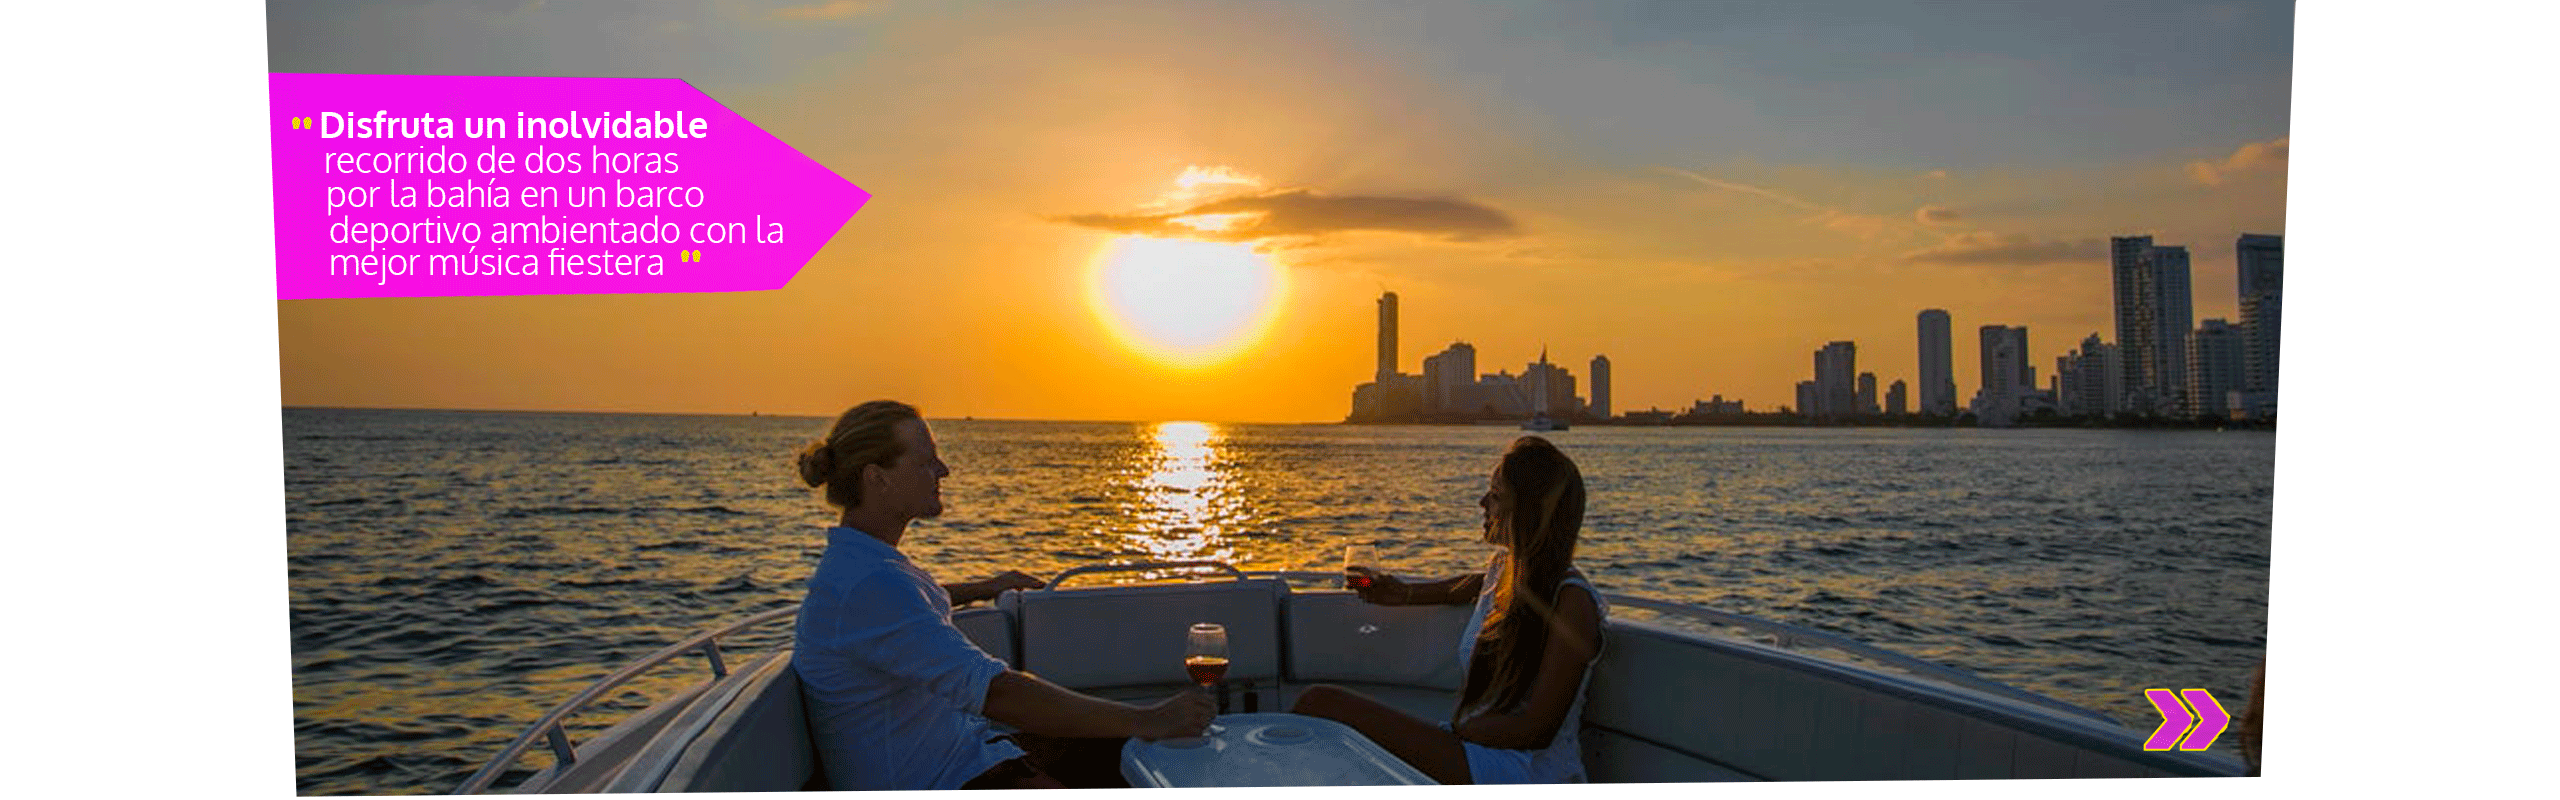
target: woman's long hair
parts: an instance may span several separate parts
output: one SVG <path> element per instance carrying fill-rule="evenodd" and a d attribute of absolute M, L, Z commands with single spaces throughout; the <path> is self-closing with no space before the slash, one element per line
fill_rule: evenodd
<path fill-rule="evenodd" d="M 1494 593 L 1491 610 L 1480 634 L 1457 709 L 1461 719 L 1472 709 L 1507 713 L 1523 703 L 1533 686 L 1555 622 L 1556 596 L 1572 563 L 1585 506 L 1585 486 L 1576 465 L 1552 443 L 1538 436 L 1525 436 L 1515 441 L 1502 457 L 1494 477 L 1510 489 L 1510 514 L 1500 523 L 1507 526 L 1508 563 L 1501 581 L 1484 589 Z"/>

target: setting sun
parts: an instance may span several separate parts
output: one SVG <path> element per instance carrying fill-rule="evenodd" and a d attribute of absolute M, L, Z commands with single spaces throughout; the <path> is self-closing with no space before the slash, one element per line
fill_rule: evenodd
<path fill-rule="evenodd" d="M 1285 274 L 1266 256 L 1249 245 L 1123 235 L 1107 244 L 1094 259 L 1090 298 L 1095 312 L 1123 343 L 1153 360 L 1177 367 L 1202 367 L 1221 363 L 1251 347 L 1267 330 L 1286 294 Z"/>

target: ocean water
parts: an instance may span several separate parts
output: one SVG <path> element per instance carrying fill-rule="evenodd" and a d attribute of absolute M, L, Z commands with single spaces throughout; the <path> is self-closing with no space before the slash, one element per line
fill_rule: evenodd
<path fill-rule="evenodd" d="M 2207 687 L 2237 711 L 2264 648 L 2275 437 L 2265 432 L 1586 427 L 1548 435 L 1580 463 L 1591 490 L 1579 564 L 1604 591 L 1690 602 L 1834 632 L 2054 696 L 2145 729 L 2158 722 L 2141 689 Z M 697 629 L 797 601 L 834 514 L 796 480 L 790 454 L 826 428 L 824 419 L 290 409 L 283 411 L 297 779 L 302 794 L 446 793 L 541 713 L 611 669 Z M 933 427 L 954 473 L 945 483 L 946 515 L 910 530 L 909 555 L 947 581 L 1015 568 L 1041 576 L 1092 562 L 1213 558 L 1249 569 L 1337 570 L 1344 543 L 1373 543 L 1391 571 L 1442 576 L 1482 565 L 1478 498 L 1496 454 L 1521 432 L 1507 427 L 936 421 Z M 581 736 L 702 675 L 672 666 L 571 722 Z M 775 643 L 781 629 L 728 646 L 733 653 Z"/>

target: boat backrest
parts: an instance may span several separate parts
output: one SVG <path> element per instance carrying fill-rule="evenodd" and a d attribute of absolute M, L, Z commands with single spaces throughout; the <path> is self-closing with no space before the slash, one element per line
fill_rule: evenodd
<path fill-rule="evenodd" d="M 1062 686 L 1084 690 L 1186 683 L 1182 662 L 1190 624 L 1219 623 L 1227 629 L 1231 680 L 1272 681 L 1282 674 L 1282 602 L 1288 591 L 1285 583 L 1274 579 L 1210 580 L 1194 584 L 1079 588 L 1009 592 L 999 598 L 999 607 L 1012 615 L 1017 631 L 1014 665 Z"/>
<path fill-rule="evenodd" d="M 1297 683 L 1344 682 L 1397 685 L 1456 692 L 1462 670 L 1456 658 L 1458 643 L 1471 612 L 1469 605 L 1384 606 L 1367 603 L 1351 593 L 1291 593 L 1286 609 L 1289 644 L 1287 675 Z"/>
<path fill-rule="evenodd" d="M 1774 780 L 1900 780 L 2005 778 L 2140 777 L 2217 774 L 2202 758 L 2139 751 L 2139 733 L 1939 684 L 1853 668 L 1747 643 L 1698 637 L 1647 624 L 1612 621 L 1607 649 L 1594 671 L 1585 712 L 1588 764 L 1600 780 L 1656 782 L 1751 778 Z"/>
<path fill-rule="evenodd" d="M 978 607 L 957 610 L 953 617 L 953 624 L 967 638 L 985 652 L 1011 665 L 1019 666 L 1014 648 L 1012 614 L 1000 608 Z"/>
<path fill-rule="evenodd" d="M 756 661 L 745 678 L 747 682 L 698 734 L 689 738 L 654 791 L 711 792 L 791 791 L 806 788 L 824 788 L 820 765 L 808 730 L 799 681 L 785 650 L 777 656 Z"/>

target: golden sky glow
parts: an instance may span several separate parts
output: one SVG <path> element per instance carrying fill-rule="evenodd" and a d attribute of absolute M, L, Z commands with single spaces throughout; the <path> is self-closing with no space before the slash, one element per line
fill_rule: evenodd
<path fill-rule="evenodd" d="M 2145 233 L 2193 248 L 2196 320 L 2238 317 L 2230 247 L 2239 232 L 2283 233 L 2290 13 L 2154 19 L 2220 56 L 2163 62 L 2076 32 L 2119 27 L 2124 9 L 2020 16 L 1995 6 L 1925 14 L 1888 4 L 1858 26 L 1819 14 L 1734 36 L 1716 19 L 1676 32 L 1613 17 L 1613 3 L 1493 13 L 1471 3 L 1304 7 L 1136 2 L 1114 5 L 883 4 L 834 19 L 781 18 L 706 7 L 663 20 L 641 6 L 555 2 L 497 13 L 471 5 L 284 4 L 274 37 L 276 71 L 681 76 L 876 196 L 783 290 L 750 294 L 302 301 L 277 304 L 287 405 L 831 414 L 865 398 L 904 398 L 932 415 L 1044 419 L 1335 421 L 1373 369 L 1374 297 L 1399 293 L 1403 369 L 1457 340 L 1476 346 L 1482 371 L 1519 370 L 1542 348 L 1578 375 L 1596 353 L 1612 359 L 1617 409 L 1671 408 L 1718 393 L 1760 411 L 1788 403 L 1823 342 L 1857 340 L 1859 368 L 1887 383 L 1915 378 L 1914 314 L 1932 306 L 1952 312 L 1960 393 L 1975 388 L 1975 328 L 2024 324 L 2039 377 L 2089 332 L 2114 340 L 2104 237 Z M 1988 22 L 2058 29 L 1993 38 Z"/>

